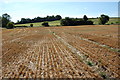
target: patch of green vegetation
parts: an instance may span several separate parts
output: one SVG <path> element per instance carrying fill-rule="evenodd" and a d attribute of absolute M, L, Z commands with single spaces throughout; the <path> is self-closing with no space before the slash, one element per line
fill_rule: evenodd
<path fill-rule="evenodd" d="M 58 21 L 50 21 L 49 24 L 51 26 L 60 26 L 61 24 L 60 25 L 60 20 L 56 20 Z"/>
<path fill-rule="evenodd" d="M 89 61 L 86 63 L 90 66 L 93 66 L 93 63 L 90 61 Z"/>
<path fill-rule="evenodd" d="M 120 48 L 119 50 L 116 52 L 120 52 Z"/>
<path fill-rule="evenodd" d="M 112 21 L 111 24 L 114 24 Z"/>
<path fill-rule="evenodd" d="M 120 52 L 120 49 L 117 49 L 109 48 L 110 50 L 116 52 Z"/>
<path fill-rule="evenodd" d="M 105 79 L 107 78 L 107 76 L 105 72 L 101 72 L 99 73 L 102 78 Z"/>
<path fill-rule="evenodd" d="M 17 24 L 14 26 L 30 26 L 30 24 L 33 24 L 33 27 L 42 27 L 42 23 L 44 22 L 38 22 L 34 23 L 30 23 L 22 24 Z M 48 21 L 49 25 L 52 26 L 57 26 L 55 25 L 60 26 L 60 20 L 55 20 L 57 21 Z"/>
<path fill-rule="evenodd" d="M 49 25 L 50 24 L 46 21 L 45 20 L 42 24 L 42 26 L 48 27 Z"/>

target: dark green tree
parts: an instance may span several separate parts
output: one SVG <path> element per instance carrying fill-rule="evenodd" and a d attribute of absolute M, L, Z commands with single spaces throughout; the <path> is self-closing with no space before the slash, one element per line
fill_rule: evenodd
<path fill-rule="evenodd" d="M 64 17 L 66 18 L 61 20 L 61 25 L 64 26 L 69 26 L 73 25 L 74 22 L 73 22 L 72 18 L 66 17 Z"/>
<path fill-rule="evenodd" d="M 103 24 L 103 25 L 109 21 L 109 16 L 102 14 L 99 18 L 99 24 Z"/>
<path fill-rule="evenodd" d="M 84 21 L 87 21 L 88 19 L 86 15 L 84 15 L 83 18 Z"/>
<path fill-rule="evenodd" d="M 33 27 L 33 24 L 30 24 L 30 27 Z"/>
<path fill-rule="evenodd" d="M 49 25 L 47 21 L 46 21 L 42 23 L 42 26 L 48 27 Z"/>
<path fill-rule="evenodd" d="M 11 18 L 10 15 L 9 15 L 6 13 L 2 15 L 2 27 L 6 27 L 8 23 L 9 23 Z"/>
<path fill-rule="evenodd" d="M 63 18 L 59 15 L 57 15 L 55 16 L 56 20 L 59 20 Z"/>
<path fill-rule="evenodd" d="M 18 24 L 31 23 L 38 22 L 51 21 L 59 20 L 63 18 L 59 15 L 53 16 L 55 15 L 49 16 L 48 15 L 45 17 L 39 17 L 39 16 L 32 19 L 28 18 L 21 18 L 21 20 L 16 23 Z"/>
<path fill-rule="evenodd" d="M 93 22 L 91 21 L 87 21 L 87 18 L 83 19 L 72 18 L 66 17 L 64 17 L 66 18 L 61 20 L 61 25 L 64 26 L 69 26 L 82 25 L 93 25 Z"/>
<path fill-rule="evenodd" d="M 24 23 L 22 24 L 27 23 L 27 19 L 23 18 L 22 17 L 20 23 Z"/>
<path fill-rule="evenodd" d="M 14 28 L 14 23 L 12 22 L 8 22 L 6 27 L 7 29 L 11 29 Z"/>

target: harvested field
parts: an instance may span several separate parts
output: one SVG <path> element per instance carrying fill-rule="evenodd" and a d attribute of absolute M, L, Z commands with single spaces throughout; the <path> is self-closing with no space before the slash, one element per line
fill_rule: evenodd
<path fill-rule="evenodd" d="M 10 29 L 3 29 L 2 32 L 2 77 L 5 78 L 120 78 L 120 74 L 119 72 L 120 66 L 119 59 L 120 53 L 118 52 L 119 48 L 118 43 L 118 26 L 116 25 L 88 25 L 86 26 L 71 26 L 65 27 L 36 27 L 30 28 Z"/>

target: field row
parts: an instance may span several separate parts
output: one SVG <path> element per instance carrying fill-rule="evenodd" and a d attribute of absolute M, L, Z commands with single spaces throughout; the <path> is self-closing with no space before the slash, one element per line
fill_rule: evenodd
<path fill-rule="evenodd" d="M 91 59 L 93 63 L 90 64 L 95 64 L 99 66 L 97 67 L 101 67 L 101 70 L 102 68 L 104 72 L 108 74 L 109 78 L 111 75 L 111 77 L 115 77 L 119 76 L 119 64 L 120 66 L 119 62 L 119 58 L 120 54 L 116 52 L 110 50 L 104 47 L 99 46 L 101 45 L 95 44 L 94 43 L 84 40 L 80 39 L 80 36 L 77 35 L 77 36 L 71 33 L 70 32 L 72 32 L 72 30 L 68 30 L 67 31 L 67 27 L 65 31 L 65 29 L 61 31 L 60 29 L 52 29 L 52 33 L 53 32 L 57 35 L 61 37 L 64 41 L 75 47 L 75 48 L 81 52 L 85 55 L 86 55 L 86 57 L 90 59 L 90 61 Z M 77 29 L 78 31 L 78 28 Z M 68 32 L 69 31 L 69 33 Z"/>
<path fill-rule="evenodd" d="M 9 78 L 34 78 L 32 77 L 41 78 L 86 78 L 95 77 L 99 76 L 91 72 L 91 69 L 85 64 L 79 61 L 80 60 L 76 58 L 78 57 L 72 54 L 72 53 L 67 50 L 66 46 L 65 46 L 54 36 L 49 34 L 45 34 L 43 38 L 39 37 L 38 38 L 39 40 L 34 43 L 31 47 L 27 49 L 27 51 L 23 50 L 25 51 L 20 53 L 19 52 L 16 54 L 12 54 L 16 52 L 14 51 L 10 51 L 5 54 L 4 54 L 3 54 L 3 76 Z M 23 37 L 20 41 L 24 42 L 24 38 Z M 14 43 L 18 41 L 13 42 L 9 44 L 12 44 L 10 45 L 16 44 Z M 31 37 L 27 38 L 28 39 Z M 32 37 L 34 37 L 33 35 Z M 8 56 L 6 55 L 10 55 Z M 25 38 L 26 40 L 26 37 Z M 76 64 L 77 63 L 79 64 Z"/>
<path fill-rule="evenodd" d="M 86 27 L 82 26 L 81 27 L 77 26 L 78 27 L 67 27 L 69 28 L 63 27 L 54 27 L 48 28 L 50 27 L 42 28 L 29 28 L 5 30 L 3 30 L 3 34 L 2 44 L 3 42 L 2 51 L 2 63 L 3 77 L 6 78 L 107 78 L 115 78 L 119 77 L 119 66 L 120 64 L 118 63 L 119 57 L 120 56 L 118 52 L 115 52 L 108 49 L 109 48 L 102 47 L 97 44 L 81 39 L 81 37 L 87 39 L 92 37 L 88 31 L 93 32 L 93 34 L 97 34 L 98 35 L 98 39 L 97 41 L 101 44 L 102 40 L 99 40 L 99 38 L 104 38 L 99 36 L 103 35 L 102 34 L 95 32 L 99 29 L 95 25 L 94 28 L 90 26 Z M 114 27 L 109 26 L 111 27 L 107 30 L 110 31 L 111 29 L 112 34 L 111 32 L 112 37 L 105 37 L 108 39 L 110 38 L 112 43 L 116 38 L 117 34 L 114 34 Z M 106 45 L 111 42 L 104 40 L 102 42 Z M 79 54 L 73 52 L 73 48 L 74 49 L 78 51 L 80 55 L 77 55 Z M 79 34 L 87 35 L 89 37 L 80 36 Z M 102 26 L 101 29 L 107 29 Z M 89 30 L 93 28 L 95 31 Z M 116 48 L 116 45 L 111 47 Z M 105 44 L 104 41 L 106 41 L 107 42 Z M 106 34 L 105 36 L 109 34 L 105 33 Z M 95 37 L 97 37 L 97 36 L 93 35 Z M 82 55 L 84 56 L 79 56 Z"/>

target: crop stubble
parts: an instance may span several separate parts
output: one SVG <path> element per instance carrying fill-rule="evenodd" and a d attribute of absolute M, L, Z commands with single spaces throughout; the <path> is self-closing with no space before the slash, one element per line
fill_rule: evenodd
<path fill-rule="evenodd" d="M 109 45 L 109 46 L 114 48 L 118 48 L 117 41 L 117 35 L 119 35 L 115 32 L 117 28 L 113 26 L 80 26 L 74 27 L 76 26 L 71 26 L 69 27 L 51 27 L 43 28 L 45 27 L 37 28 L 27 28 L 19 29 L 3 30 L 2 33 L 3 38 L 2 39 L 3 46 L 2 47 L 2 68 L 3 74 L 2 72 L 2 77 L 7 78 L 101 78 L 101 77 L 98 70 L 94 71 L 94 68 L 84 63 L 84 61 L 80 60 L 78 55 L 71 52 L 71 50 L 59 39 L 54 35 L 54 33 L 59 36 L 66 42 L 78 50 L 87 57 L 94 63 L 92 64 L 98 65 L 99 69 L 104 69 L 99 71 L 104 71 L 107 75 L 107 77 L 110 77 L 115 78 L 120 76 L 118 69 L 120 64 L 118 63 L 119 57 L 120 54 L 117 52 L 109 50 L 108 48 L 102 47 L 96 44 L 81 39 L 81 37 L 90 40 L 97 42 L 104 45 Z M 110 38 L 110 41 L 106 41 L 109 40 Z"/>

